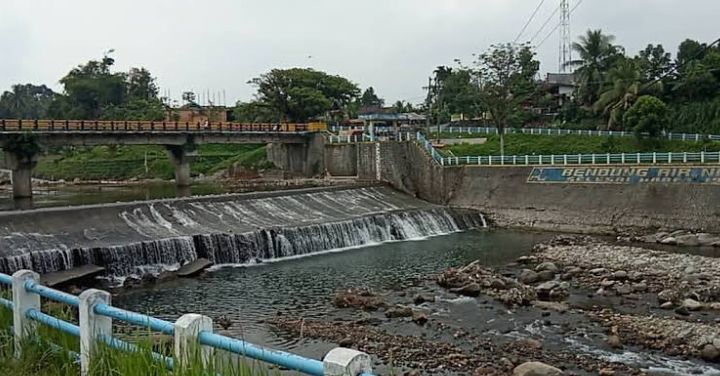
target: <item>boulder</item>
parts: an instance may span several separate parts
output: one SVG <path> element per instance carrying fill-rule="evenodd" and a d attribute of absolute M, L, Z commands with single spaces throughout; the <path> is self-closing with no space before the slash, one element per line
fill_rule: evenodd
<path fill-rule="evenodd" d="M 623 285 L 619 285 L 615 286 L 615 288 L 616 292 L 620 295 L 627 295 L 633 293 L 634 291 L 632 286 L 627 284 L 621 284 Z"/>
<path fill-rule="evenodd" d="M 700 355 L 703 360 L 710 361 L 716 361 L 720 360 L 720 351 L 718 348 L 711 344 L 706 344 L 702 349 Z"/>
<path fill-rule="evenodd" d="M 633 285 L 633 290 L 636 292 L 646 292 L 648 289 L 647 283 L 641 282 Z"/>
<path fill-rule="evenodd" d="M 486 281 L 489 287 L 495 289 L 499 290 L 503 290 L 507 289 L 507 287 L 506 283 L 502 280 L 498 278 L 492 278 Z"/>
<path fill-rule="evenodd" d="M 467 296 L 476 297 L 480 295 L 482 288 L 478 283 L 472 283 L 468 284 L 459 288 L 453 289 L 451 291 L 459 294 Z"/>
<path fill-rule="evenodd" d="M 604 268 L 594 268 L 594 269 L 589 270 L 590 274 L 596 275 L 599 275 L 605 273 L 607 270 Z"/>
<path fill-rule="evenodd" d="M 538 272 L 545 271 L 550 271 L 554 273 L 558 273 L 558 268 L 554 263 L 550 262 L 543 262 L 536 267 L 536 271 Z"/>
<path fill-rule="evenodd" d="M 606 340 L 607 343 L 611 348 L 616 349 L 620 349 L 623 347 L 622 343 L 620 339 L 617 335 L 609 335 Z"/>
<path fill-rule="evenodd" d="M 676 244 L 680 246 L 696 246 L 700 245 L 700 242 L 697 236 L 693 234 L 688 234 L 686 235 L 682 235 L 675 237 L 676 241 Z"/>
<path fill-rule="evenodd" d="M 428 319 L 427 315 L 423 312 L 419 311 L 413 311 L 412 314 L 412 321 L 421 326 L 427 323 Z"/>
<path fill-rule="evenodd" d="M 661 244 L 670 245 L 676 245 L 677 243 L 677 239 L 671 236 L 668 236 L 660 241 Z"/>
<path fill-rule="evenodd" d="M 539 281 L 550 281 L 554 279 L 555 277 L 555 273 L 551 271 L 547 270 L 537 273 L 539 274 L 538 275 Z"/>
<path fill-rule="evenodd" d="M 626 271 L 620 270 L 613 273 L 613 279 L 618 280 L 624 280 L 628 278 L 628 274 Z"/>
<path fill-rule="evenodd" d="M 558 302 L 538 301 L 532 301 L 532 305 L 540 309 L 546 310 L 550 310 L 555 311 L 560 313 L 564 313 L 569 310 L 569 306 L 564 303 Z"/>
<path fill-rule="evenodd" d="M 413 301 L 415 305 L 419 305 L 424 303 L 427 302 L 435 302 L 435 297 L 433 296 L 426 296 L 419 294 L 414 297 Z"/>
<path fill-rule="evenodd" d="M 513 376 L 560 376 L 565 374 L 562 370 L 540 362 L 526 362 L 516 367 L 513 371 Z"/>
<path fill-rule="evenodd" d="M 410 307 L 402 306 L 397 306 L 390 309 L 389 309 L 385 312 L 385 316 L 388 318 L 393 318 L 412 317 L 414 313 L 412 309 Z"/>
<path fill-rule="evenodd" d="M 541 349 L 543 345 L 540 341 L 530 338 L 524 338 L 518 340 L 514 342 L 514 345 L 528 349 L 537 350 Z"/>
<path fill-rule="evenodd" d="M 703 304 L 693 299 L 684 299 L 682 303 L 682 307 L 683 307 L 690 311 L 697 311 L 702 309 L 703 308 Z"/>
<path fill-rule="evenodd" d="M 720 311 L 720 302 L 709 303 L 709 308 L 716 311 Z"/>
<path fill-rule="evenodd" d="M 540 278 L 538 274 L 534 271 L 527 269 L 523 269 L 525 270 L 522 270 L 518 277 L 518 279 L 521 283 L 526 284 L 533 284 L 540 281 Z"/>
<path fill-rule="evenodd" d="M 715 243 L 719 241 L 720 241 L 720 238 L 717 237 L 710 234 L 704 233 L 700 233 L 698 234 L 697 235 L 697 239 L 699 243 L 700 246 L 711 246 Z"/>
<path fill-rule="evenodd" d="M 541 284 L 536 287 L 536 291 L 539 293 L 549 293 L 551 290 L 560 286 L 560 283 L 556 281 L 549 281 Z"/>

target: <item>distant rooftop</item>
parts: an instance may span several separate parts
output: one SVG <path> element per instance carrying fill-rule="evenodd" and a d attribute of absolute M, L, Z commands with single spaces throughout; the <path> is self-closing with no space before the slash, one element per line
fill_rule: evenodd
<path fill-rule="evenodd" d="M 573 73 L 547 73 L 546 80 L 547 85 L 567 86 L 575 86 L 575 81 Z"/>

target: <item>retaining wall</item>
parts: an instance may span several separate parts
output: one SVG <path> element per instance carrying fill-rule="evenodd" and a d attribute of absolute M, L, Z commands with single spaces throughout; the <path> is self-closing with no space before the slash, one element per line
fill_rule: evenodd
<path fill-rule="evenodd" d="M 520 166 L 506 167 L 489 167 L 467 166 L 442 167 L 433 162 L 424 150 L 412 142 L 398 143 L 379 143 L 380 163 L 376 159 L 378 143 L 358 144 L 358 176 L 364 179 L 377 179 L 377 166 L 380 165 L 380 179 L 409 194 L 439 204 L 477 209 L 485 213 L 497 226 L 594 233 L 613 233 L 629 229 L 645 231 L 659 228 L 692 230 L 720 233 L 720 185 L 687 183 L 642 183 L 626 184 L 576 183 L 529 183 L 528 179 L 533 167 Z"/>

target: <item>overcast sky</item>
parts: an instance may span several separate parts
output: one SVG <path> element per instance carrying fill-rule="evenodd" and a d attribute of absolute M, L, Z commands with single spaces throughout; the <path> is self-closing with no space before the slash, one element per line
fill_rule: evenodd
<path fill-rule="evenodd" d="M 433 69 L 439 65 L 452 65 L 455 57 L 470 63 L 473 53 L 484 51 L 492 43 L 513 41 L 540 0 L 141 0 L 0 0 L 0 90 L 7 90 L 14 83 L 44 83 L 60 91 L 58 80 L 76 65 L 101 56 L 107 49 L 114 49 L 117 68 L 125 70 L 133 66 L 145 66 L 155 75 L 162 90 L 168 90 L 176 100 L 184 90 L 225 92 L 228 104 L 251 99 L 254 89 L 245 82 L 274 67 L 311 67 L 347 77 L 363 88 L 371 85 L 388 103 L 400 99 L 421 103 L 424 97 L 422 88 Z M 572 34 L 576 36 L 589 28 L 600 28 L 612 34 L 632 55 L 649 43 L 661 43 L 674 53 L 679 43 L 686 38 L 709 41 L 719 38 L 720 0 L 583 0 L 572 15 Z M 556 31 L 538 50 L 543 72 L 558 70 L 558 36 Z M 530 40 L 561 0 L 547 0 L 520 40 Z M 558 22 L 556 15 L 534 43 L 539 43 Z"/>

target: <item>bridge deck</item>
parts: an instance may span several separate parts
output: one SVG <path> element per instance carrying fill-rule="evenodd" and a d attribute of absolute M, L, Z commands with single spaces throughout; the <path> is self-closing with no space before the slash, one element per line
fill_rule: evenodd
<path fill-rule="evenodd" d="M 246 133 L 250 132 L 275 133 L 299 133 L 324 131 L 328 127 L 323 123 L 245 123 L 223 122 L 209 122 L 205 123 L 197 122 L 159 121 L 128 121 L 98 120 L 33 120 L 11 119 L 0 119 L 0 132 L 5 133 L 23 131 L 31 131 L 41 133 L 51 133 L 102 132 L 116 133 L 123 132 L 181 132 L 185 133 L 192 132 L 198 133 L 213 132 Z"/>

